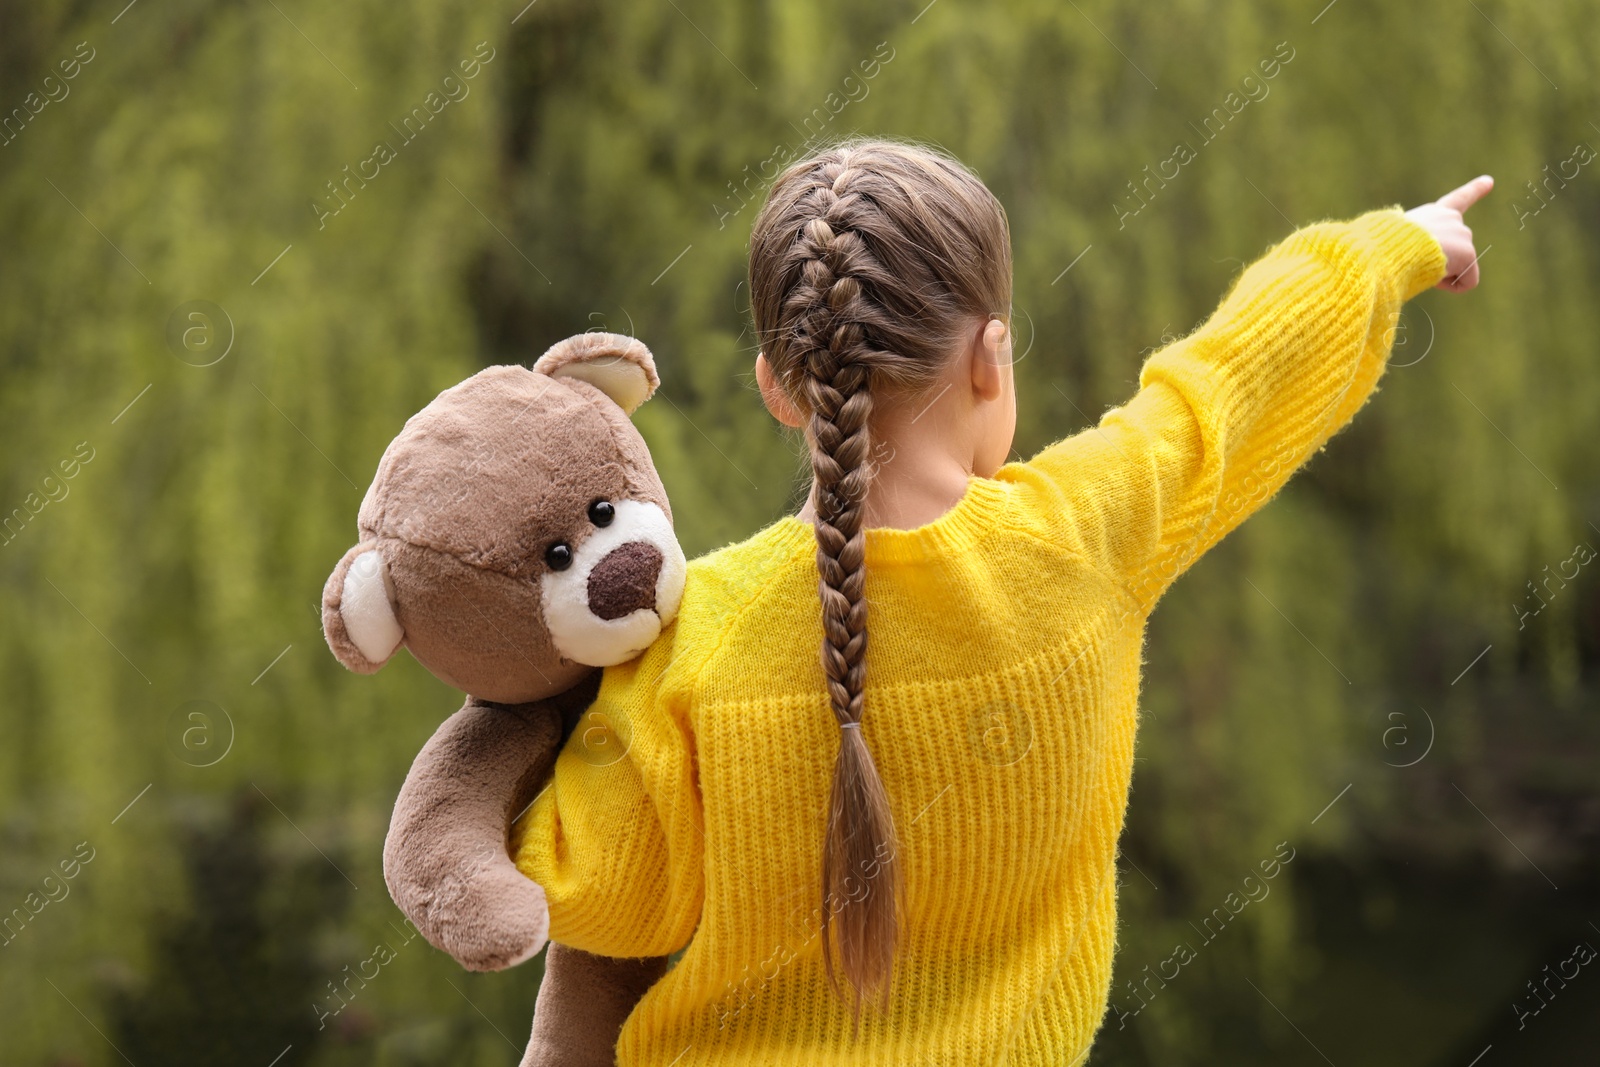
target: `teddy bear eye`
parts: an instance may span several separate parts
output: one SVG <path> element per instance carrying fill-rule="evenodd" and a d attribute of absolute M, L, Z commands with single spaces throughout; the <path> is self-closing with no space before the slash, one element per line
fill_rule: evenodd
<path fill-rule="evenodd" d="M 570 546 L 564 543 L 557 543 L 550 546 L 545 553 L 545 561 L 550 568 L 555 571 L 563 571 L 570 567 L 573 558 Z"/>
<path fill-rule="evenodd" d="M 602 499 L 593 502 L 588 509 L 588 516 L 591 522 L 598 527 L 605 527 L 611 524 L 615 516 L 615 508 L 609 501 Z"/>

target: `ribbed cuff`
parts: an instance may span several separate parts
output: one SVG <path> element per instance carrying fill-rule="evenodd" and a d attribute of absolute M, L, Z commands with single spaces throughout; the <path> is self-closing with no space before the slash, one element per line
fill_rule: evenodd
<path fill-rule="evenodd" d="M 1402 300 L 1409 300 L 1436 285 L 1444 277 L 1447 260 L 1441 245 L 1425 227 L 1406 217 L 1399 204 L 1360 215 L 1349 224 L 1355 234 L 1357 247 L 1374 267 L 1400 279 L 1402 286 Z"/>
<path fill-rule="evenodd" d="M 1405 217 L 1403 208 L 1393 206 L 1373 210 L 1347 221 L 1329 220 L 1305 225 L 1286 238 L 1280 247 L 1287 249 L 1299 247 L 1312 250 L 1332 263 L 1343 264 L 1350 263 L 1396 284 L 1403 303 L 1433 286 L 1443 278 L 1447 262 L 1442 247 L 1426 228 Z"/>

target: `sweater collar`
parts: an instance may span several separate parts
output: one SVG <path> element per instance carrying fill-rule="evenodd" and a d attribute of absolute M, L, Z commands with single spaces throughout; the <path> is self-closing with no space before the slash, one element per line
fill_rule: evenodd
<path fill-rule="evenodd" d="M 1006 485 L 998 480 L 974 477 L 968 480 L 966 493 L 950 510 L 927 524 L 911 529 L 872 527 L 866 530 L 866 557 L 868 566 L 917 562 L 945 557 L 969 550 L 995 525 L 1003 513 L 1008 495 Z M 814 532 L 811 525 L 789 514 L 779 519 L 768 530 L 770 535 L 790 551 L 810 553 L 814 547 Z"/>

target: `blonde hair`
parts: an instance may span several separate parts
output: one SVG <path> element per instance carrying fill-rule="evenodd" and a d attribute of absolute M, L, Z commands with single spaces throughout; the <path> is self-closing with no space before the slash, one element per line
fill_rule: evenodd
<path fill-rule="evenodd" d="M 864 995 L 880 992 L 885 1004 L 898 940 L 902 884 L 894 824 L 885 788 L 861 731 L 867 641 L 863 509 L 870 480 L 871 420 L 875 401 L 891 390 L 897 399 L 919 396 L 937 379 L 948 359 L 966 346 L 976 325 L 996 317 L 1009 322 L 1012 274 L 1009 228 L 1003 207 L 972 170 L 935 149 L 902 141 L 848 140 L 786 169 L 776 180 L 754 224 L 749 253 L 751 308 L 762 352 L 786 394 L 808 418 L 823 634 L 821 657 L 832 710 L 841 729 L 823 853 L 822 948 L 830 985 L 840 993 L 839 971 L 851 985 L 857 1018 Z M 863 877 L 877 881 L 858 894 Z"/>

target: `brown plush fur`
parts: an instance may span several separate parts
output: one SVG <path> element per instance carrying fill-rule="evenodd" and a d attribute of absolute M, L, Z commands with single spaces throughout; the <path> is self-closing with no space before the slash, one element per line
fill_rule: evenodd
<path fill-rule="evenodd" d="M 599 672 L 560 655 L 546 623 L 541 588 L 547 547 L 561 541 L 577 553 L 596 529 L 587 514 L 591 502 L 634 500 L 671 511 L 646 447 L 624 411 L 646 398 L 658 382 L 649 350 L 635 339 L 593 332 L 554 345 L 533 368 L 492 367 L 445 392 L 411 420 L 385 453 L 358 515 L 360 543 L 342 558 L 323 590 L 323 626 L 331 649 L 350 669 L 367 674 L 382 667 L 356 647 L 346 614 L 363 609 L 345 603 L 346 580 L 362 555 L 375 552 L 388 602 L 404 647 L 439 679 L 473 694 L 420 751 L 397 799 L 384 852 L 384 873 L 392 897 L 428 941 L 471 970 L 497 970 L 520 963 L 543 947 L 548 931 L 544 892 L 515 868 L 506 849 L 510 823 L 544 785 L 566 732 L 595 695 Z M 613 960 L 551 945 L 525 1066 L 610 1067 L 619 1029 L 639 997 L 665 970 L 665 959 Z M 654 605 L 663 547 L 635 539 L 612 549 L 589 572 L 586 609 L 598 619 L 615 619 Z"/>
<path fill-rule="evenodd" d="M 623 1022 L 646 991 L 667 972 L 667 958 L 661 957 L 626 960 L 600 957 L 552 942 L 546 957 L 546 981 L 541 989 L 530 1042 L 520 1067 L 545 1067 L 556 1064 L 614 1064 L 616 1039 Z M 552 984 L 549 974 L 558 973 L 562 980 Z"/>
<path fill-rule="evenodd" d="M 560 660 L 543 625 L 536 577 L 544 570 L 544 547 L 560 539 L 579 544 L 588 531 L 586 508 L 593 499 L 636 499 L 671 510 L 644 443 L 621 409 L 600 390 L 585 382 L 509 366 L 490 368 L 446 392 L 411 420 L 385 453 L 357 518 L 362 545 L 379 548 L 395 586 L 395 610 L 411 654 L 443 681 L 484 699 L 508 703 L 530 701 L 569 688 L 587 668 Z M 354 549 L 328 579 L 323 615 L 335 653 L 363 674 L 376 669 L 346 639 L 338 602 Z M 597 335 L 579 335 L 592 347 Z"/>

